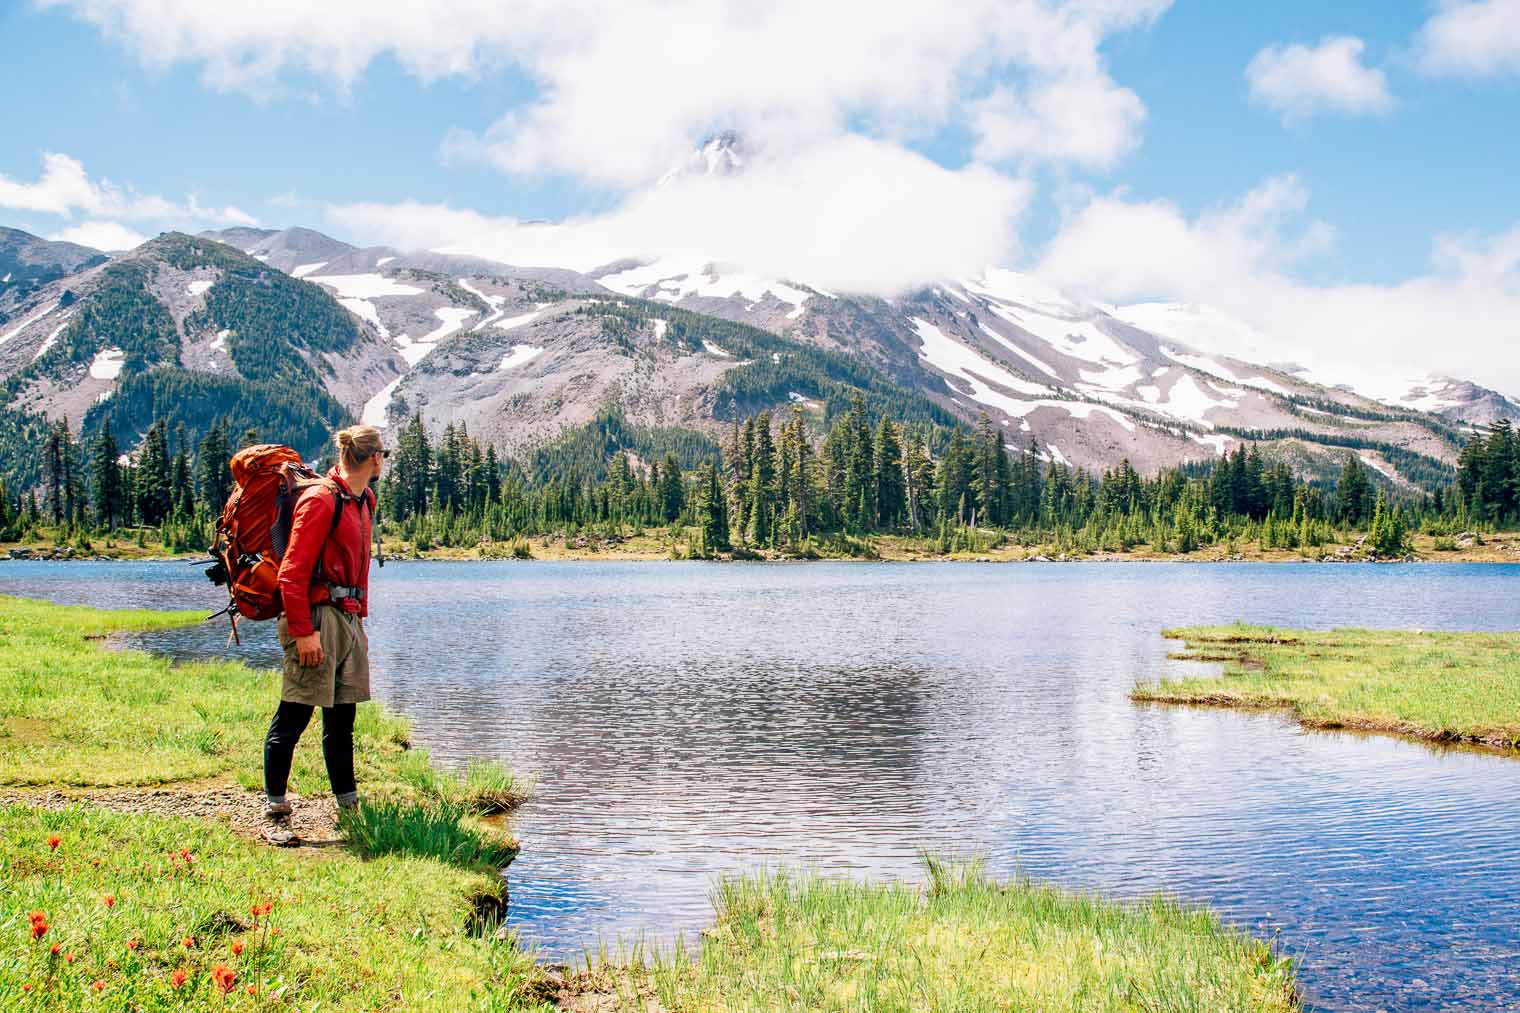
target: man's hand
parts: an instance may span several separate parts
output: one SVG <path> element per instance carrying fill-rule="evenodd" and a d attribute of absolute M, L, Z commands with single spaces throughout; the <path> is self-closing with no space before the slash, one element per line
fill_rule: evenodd
<path fill-rule="evenodd" d="M 316 667 L 321 664 L 323 657 L 319 634 L 313 631 L 313 633 L 295 638 L 300 664 L 304 667 Z"/>

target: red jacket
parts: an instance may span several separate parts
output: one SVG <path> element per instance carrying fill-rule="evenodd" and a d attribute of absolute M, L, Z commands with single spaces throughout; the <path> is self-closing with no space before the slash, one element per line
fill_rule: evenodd
<path fill-rule="evenodd" d="M 360 499 L 346 498 L 336 531 L 331 528 L 336 497 L 330 488 L 314 486 L 304 491 L 294 507 L 290 540 L 279 570 L 279 586 L 290 635 L 299 637 L 313 633 L 311 606 L 328 599 L 327 583 L 364 589 L 363 600 L 343 599 L 338 604 L 346 611 L 368 616 L 367 588 L 373 515 L 375 502 L 373 490 L 367 489 Z M 351 491 L 335 466 L 326 476 L 349 498 Z M 313 585 L 313 571 L 320 555 L 323 569 L 321 582 Z"/>

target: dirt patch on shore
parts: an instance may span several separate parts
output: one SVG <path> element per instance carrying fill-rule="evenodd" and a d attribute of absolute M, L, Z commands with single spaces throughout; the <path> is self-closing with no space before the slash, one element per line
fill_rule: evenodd
<path fill-rule="evenodd" d="M 80 803 L 123 813 L 141 813 L 220 820 L 239 835 L 259 841 L 264 823 L 265 800 L 262 795 L 233 784 L 210 786 L 109 789 L 33 790 L 12 789 L 0 791 L 0 805 L 26 805 L 50 809 L 63 809 Z M 290 826 L 302 846 L 333 846 L 342 843 L 336 825 L 337 810 L 335 800 L 329 796 L 306 798 L 291 794 L 286 797 L 293 809 Z"/>

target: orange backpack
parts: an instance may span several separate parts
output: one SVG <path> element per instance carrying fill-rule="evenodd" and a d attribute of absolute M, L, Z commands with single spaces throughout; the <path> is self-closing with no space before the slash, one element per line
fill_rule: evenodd
<path fill-rule="evenodd" d="M 263 444 L 241 449 L 230 461 L 234 486 L 216 528 L 214 545 L 209 549 L 216 562 L 206 573 L 215 584 L 227 584 L 231 599 L 224 612 L 232 618 L 234 637 L 238 615 L 255 621 L 276 618 L 283 610 L 278 581 L 280 563 L 288 544 L 295 504 L 305 489 L 319 485 L 331 489 L 337 498 L 331 528 L 336 531 L 345 498 L 333 483 L 305 465 L 296 451 L 283 445 Z"/>

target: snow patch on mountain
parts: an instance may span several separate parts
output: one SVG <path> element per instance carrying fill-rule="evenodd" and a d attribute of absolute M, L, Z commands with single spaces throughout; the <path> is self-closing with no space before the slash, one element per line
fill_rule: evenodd
<path fill-rule="evenodd" d="M 989 336 L 1009 351 L 1026 361 L 1053 379 L 1060 381 L 1060 375 L 1048 365 L 1015 344 L 983 322 L 979 322 L 981 329 Z"/>
<path fill-rule="evenodd" d="M 337 299 L 339 304 L 357 316 L 375 326 L 381 335 L 387 339 L 391 337 L 390 331 L 381 321 L 377 310 L 373 303 L 365 299 L 348 297 L 341 297 Z"/>
<path fill-rule="evenodd" d="M 215 282 L 212 280 L 201 279 L 192 281 L 187 285 L 187 291 L 190 296 L 198 296 L 202 295 L 212 287 Z"/>
<path fill-rule="evenodd" d="M 1090 320 L 1068 315 L 1044 312 L 1023 306 L 1009 306 L 992 302 L 989 307 L 999 317 L 1051 346 L 1063 355 L 1096 364 L 1127 366 L 1139 362 L 1139 356 L 1116 341 Z"/>
<path fill-rule="evenodd" d="M 525 325 L 531 322 L 541 315 L 542 310 L 534 310 L 526 313 L 498 321 L 495 325 L 499 330 L 511 330 Z"/>
<path fill-rule="evenodd" d="M 318 270 L 327 265 L 328 261 L 322 261 L 298 265 L 291 270 L 291 276 L 299 279 Z"/>
<path fill-rule="evenodd" d="M 361 423 L 383 429 L 388 425 L 388 407 L 394 393 L 404 377 L 397 377 L 379 391 L 365 403 L 361 416 Z"/>
<path fill-rule="evenodd" d="M 780 281 L 742 272 L 720 272 L 715 264 L 706 261 L 678 258 L 664 258 L 632 268 L 601 277 L 599 283 L 612 291 L 628 296 L 658 299 L 674 303 L 688 297 L 728 298 L 740 297 L 752 303 L 762 301 L 767 293 L 794 308 L 786 315 L 790 320 L 800 317 L 812 293 Z"/>
<path fill-rule="evenodd" d="M 123 366 L 125 353 L 121 348 L 107 348 L 97 352 L 89 368 L 89 374 L 92 378 L 111 380 L 118 378 Z"/>
<path fill-rule="evenodd" d="M 525 364 L 534 360 L 544 352 L 545 348 L 522 344 L 514 344 L 502 358 L 497 368 L 500 371 L 508 370 Z"/>
<path fill-rule="evenodd" d="M 67 326 L 71 313 L 63 317 L 58 325 L 52 330 L 33 355 L 33 361 L 38 360 L 53 347 L 62 331 Z"/>
<path fill-rule="evenodd" d="M 56 308 L 56 304 L 49 304 L 36 313 L 8 331 L 0 335 L 0 345 L 3 345 L 19 334 L 28 327 L 45 317 Z"/>
<path fill-rule="evenodd" d="M 398 282 L 391 278 L 377 273 L 347 275 L 314 276 L 311 280 L 333 289 L 340 298 L 369 299 L 388 296 L 408 296 L 421 294 L 423 289 Z"/>
<path fill-rule="evenodd" d="M 456 279 L 461 288 L 485 302 L 486 302 L 491 311 L 473 326 L 471 330 L 480 330 L 501 316 L 503 306 L 506 301 L 506 297 L 501 295 L 491 295 L 484 292 L 475 286 L 467 278 Z"/>

